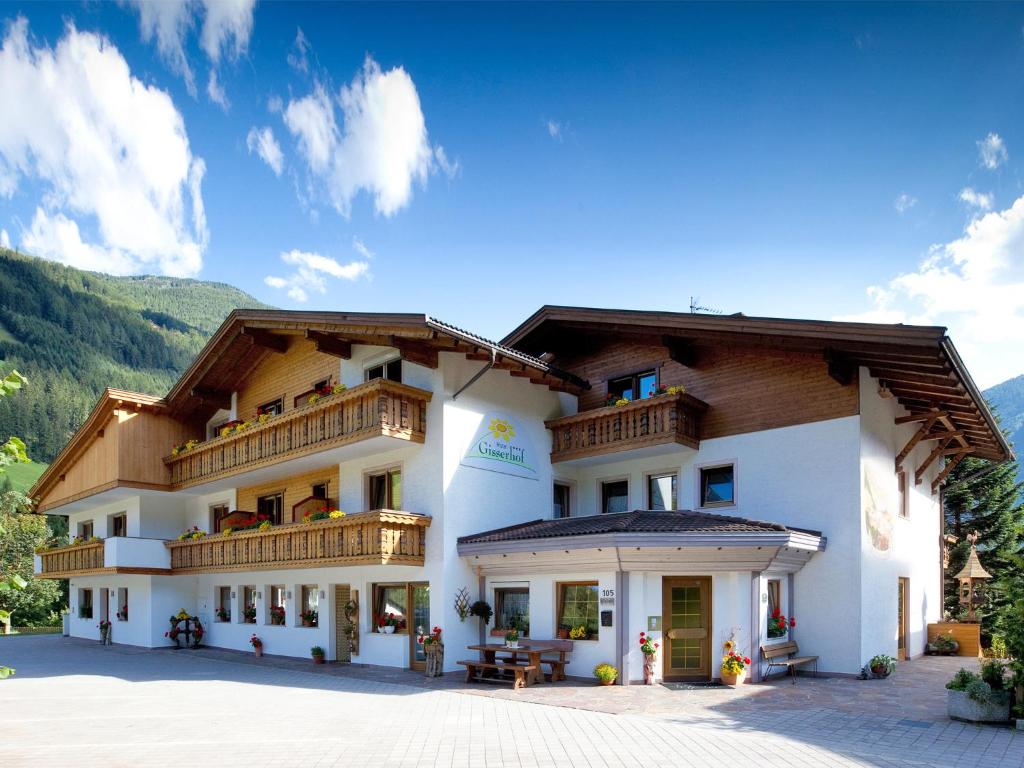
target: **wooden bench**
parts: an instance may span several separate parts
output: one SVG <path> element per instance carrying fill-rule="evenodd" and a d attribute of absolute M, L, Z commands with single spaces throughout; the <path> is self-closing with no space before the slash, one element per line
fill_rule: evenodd
<path fill-rule="evenodd" d="M 530 638 L 519 642 L 520 648 L 528 648 L 535 646 L 555 649 L 558 654 L 558 658 L 541 658 L 540 663 L 550 665 L 551 671 L 549 678 L 551 682 L 566 679 L 565 668 L 568 662 L 565 655 L 572 652 L 574 644 L 572 640 L 554 639 L 553 640 Z"/>
<path fill-rule="evenodd" d="M 497 662 L 491 663 L 480 660 L 461 660 L 456 663 L 467 667 L 467 673 L 466 682 L 477 682 L 489 679 L 482 676 L 482 672 L 486 669 L 510 672 L 514 674 L 513 688 L 518 689 L 527 687 L 528 674 L 538 671 L 536 666 L 508 662 Z"/>
<path fill-rule="evenodd" d="M 799 656 L 799 647 L 795 641 L 761 646 L 761 653 L 764 659 L 768 661 L 768 674 L 770 674 L 773 667 L 785 667 L 789 670 L 794 685 L 796 681 L 795 674 L 795 667 L 807 664 L 813 664 L 813 674 L 817 677 L 817 656 Z"/>

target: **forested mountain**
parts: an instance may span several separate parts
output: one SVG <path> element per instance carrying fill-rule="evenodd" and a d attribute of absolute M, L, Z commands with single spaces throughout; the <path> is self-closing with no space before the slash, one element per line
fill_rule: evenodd
<path fill-rule="evenodd" d="M 155 276 L 119 277 L 83 271 L 0 248 L 0 370 L 17 369 L 29 379 L 29 386 L 0 405 L 0 436 L 16 435 L 25 440 L 31 457 L 48 463 L 81 424 L 105 387 L 114 387 L 160 395 L 165 393 L 228 313 L 236 307 L 265 307 L 248 294 L 225 284 Z"/>
<path fill-rule="evenodd" d="M 983 393 L 998 414 L 1003 428 L 1007 432 L 1019 459 L 1024 451 L 1024 374 L 990 388 Z M 1024 461 L 1017 461 L 1021 469 L 1018 475 L 1018 480 L 1024 482 Z"/>

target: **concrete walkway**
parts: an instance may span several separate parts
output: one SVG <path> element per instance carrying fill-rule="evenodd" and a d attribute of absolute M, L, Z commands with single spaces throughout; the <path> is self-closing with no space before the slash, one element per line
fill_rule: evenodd
<path fill-rule="evenodd" d="M 22 766 L 272 765 L 277 766 L 610 766 L 631 764 L 686 766 L 1024 766 L 1024 732 L 951 723 L 938 709 L 942 684 L 959 660 L 924 660 L 902 666 L 891 681 L 805 680 L 744 688 L 676 691 L 661 687 L 602 688 L 576 683 L 539 686 L 518 694 L 500 688 L 466 687 L 453 675 L 433 681 L 408 673 L 329 665 L 315 667 L 302 660 L 264 658 L 219 651 L 150 651 L 47 636 L 0 639 L 0 659 L 19 669 L 16 677 L 0 683 L 4 764 Z"/>

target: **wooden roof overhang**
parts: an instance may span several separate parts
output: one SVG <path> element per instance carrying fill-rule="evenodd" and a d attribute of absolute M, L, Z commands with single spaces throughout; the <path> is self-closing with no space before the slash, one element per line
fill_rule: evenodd
<path fill-rule="evenodd" d="M 584 380 L 558 370 L 541 360 L 517 350 L 506 347 L 422 314 L 353 313 L 271 310 L 234 310 L 166 396 L 167 405 L 176 416 L 210 413 L 229 406 L 231 394 L 266 356 L 286 351 L 290 337 L 301 337 L 313 342 L 320 351 L 345 359 L 351 357 L 353 345 L 363 344 L 396 347 L 404 359 L 436 369 L 440 352 L 462 353 L 469 359 L 493 362 L 493 367 L 558 391 L 578 393 L 590 386 Z"/>
<path fill-rule="evenodd" d="M 33 499 L 39 499 L 47 494 L 56 484 L 62 480 L 67 469 L 96 439 L 103 436 L 104 429 L 111 415 L 116 410 L 127 407 L 135 411 L 165 412 L 167 407 L 166 399 L 160 397 L 118 389 L 106 388 L 85 421 L 30 489 L 27 495 Z"/>
<path fill-rule="evenodd" d="M 1013 452 L 943 327 L 802 320 L 553 306 L 544 306 L 501 341 L 531 355 L 553 356 L 554 360 L 615 338 L 665 346 L 674 360 L 688 366 L 699 365 L 699 347 L 728 345 L 807 353 L 821 356 L 833 378 L 844 384 L 854 381 L 857 368 L 863 365 L 910 413 L 904 420 L 929 424 L 918 440 L 937 441 L 936 451 L 950 459 L 947 470 L 968 455 L 999 462 L 1013 458 Z"/>

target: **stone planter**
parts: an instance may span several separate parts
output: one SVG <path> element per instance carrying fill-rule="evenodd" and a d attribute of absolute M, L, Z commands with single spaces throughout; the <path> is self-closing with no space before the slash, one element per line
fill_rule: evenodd
<path fill-rule="evenodd" d="M 967 692 L 961 691 L 947 690 L 947 712 L 950 719 L 976 723 L 995 722 L 1006 723 L 1009 719 L 1009 698 L 1005 697 L 1001 703 L 979 703 L 969 698 Z"/>

